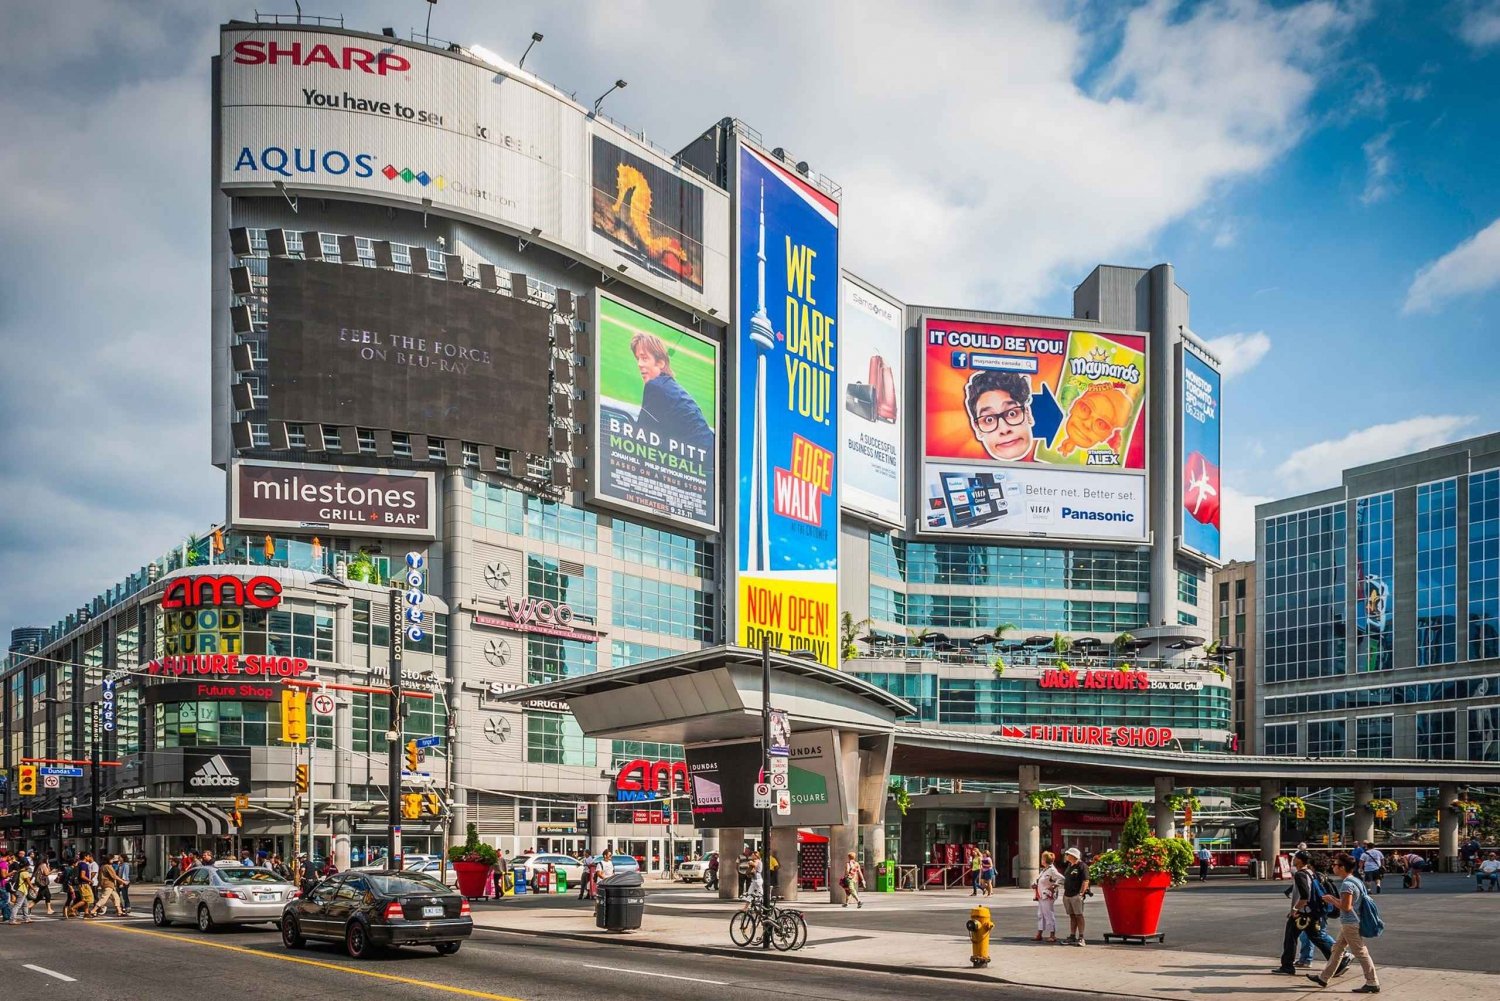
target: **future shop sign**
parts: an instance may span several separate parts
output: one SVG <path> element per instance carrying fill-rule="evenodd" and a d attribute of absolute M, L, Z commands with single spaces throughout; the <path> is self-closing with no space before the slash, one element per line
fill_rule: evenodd
<path fill-rule="evenodd" d="M 435 507 L 435 481 L 433 473 L 360 469 L 288 463 L 256 462 L 234 462 L 231 466 L 230 484 L 231 522 L 235 527 L 289 529 L 316 527 L 375 530 L 381 535 L 435 539 L 432 513 Z"/>

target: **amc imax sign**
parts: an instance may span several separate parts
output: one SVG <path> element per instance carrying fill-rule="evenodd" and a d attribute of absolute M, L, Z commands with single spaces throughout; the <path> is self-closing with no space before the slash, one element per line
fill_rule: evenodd
<path fill-rule="evenodd" d="M 435 478 L 433 473 L 256 461 L 232 463 L 229 481 L 231 523 L 234 527 L 250 529 L 336 529 L 358 534 L 434 539 Z"/>

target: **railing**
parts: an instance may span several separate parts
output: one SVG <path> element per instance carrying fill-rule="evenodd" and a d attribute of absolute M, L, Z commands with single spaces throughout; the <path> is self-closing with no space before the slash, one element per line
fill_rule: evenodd
<path fill-rule="evenodd" d="M 254 14 L 256 23 L 265 24 L 306 24 L 335 26 L 342 29 L 344 25 L 344 19 L 342 15 L 325 16 L 296 13 L 285 14 L 263 13 L 257 10 Z"/>

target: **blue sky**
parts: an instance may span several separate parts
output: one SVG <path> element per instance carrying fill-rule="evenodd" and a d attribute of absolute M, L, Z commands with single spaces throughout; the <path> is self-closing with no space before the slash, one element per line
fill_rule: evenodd
<path fill-rule="evenodd" d="M 1072 287 L 1097 263 L 1174 263 L 1193 300 L 1193 325 L 1229 362 L 1225 407 L 1226 551 L 1250 556 L 1252 502 L 1333 484 L 1342 468 L 1491 429 L 1485 319 L 1500 301 L 1500 197 L 1494 80 L 1500 79 L 1500 0 L 1250 2 L 940 2 L 770 0 L 732 5 L 670 0 L 567 3 L 443 0 L 433 11 L 432 35 L 518 57 L 533 29 L 546 33 L 526 66 L 588 103 L 621 76 L 630 86 L 610 96 L 605 111 L 673 150 L 725 115 L 740 117 L 844 186 L 844 263 L 909 301 L 1067 314 Z M 0 626 L 46 623 L 223 514 L 222 476 L 208 464 L 209 64 L 223 19 L 252 17 L 254 5 L 204 0 L 77 1 L 1 8 L 0 166 L 13 186 L 0 218 L 0 560 L 24 569 L 0 588 Z M 420 30 L 429 6 L 420 0 L 380 0 L 339 6 L 304 0 L 307 13 L 345 13 L 350 28 Z"/>

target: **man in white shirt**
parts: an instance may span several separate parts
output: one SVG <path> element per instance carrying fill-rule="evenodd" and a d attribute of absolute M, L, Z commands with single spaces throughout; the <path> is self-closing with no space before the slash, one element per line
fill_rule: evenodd
<path fill-rule="evenodd" d="M 1367 889 L 1376 894 L 1381 894 L 1381 878 L 1384 860 L 1383 853 L 1375 847 L 1373 841 L 1366 841 L 1366 852 L 1360 857 L 1363 868 L 1363 876 Z"/>
<path fill-rule="evenodd" d="M 1484 890 L 1487 881 L 1491 892 L 1500 888 L 1500 857 L 1494 852 L 1490 852 L 1484 861 L 1480 863 L 1479 867 L 1475 874 L 1476 884 L 1476 892 Z"/>

